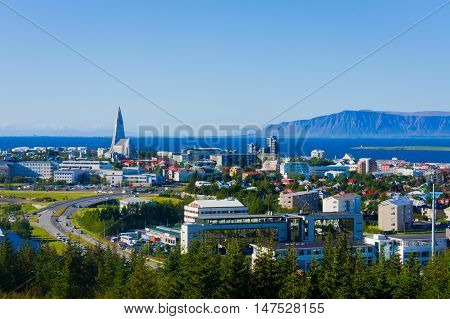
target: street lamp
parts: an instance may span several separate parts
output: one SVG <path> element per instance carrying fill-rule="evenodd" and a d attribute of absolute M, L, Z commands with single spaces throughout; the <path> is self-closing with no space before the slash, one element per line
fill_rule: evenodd
<path fill-rule="evenodd" d="M 435 190 L 434 175 L 433 175 L 431 180 L 432 184 L 432 227 L 431 250 L 431 254 L 433 258 L 435 254 L 435 211 Z"/>

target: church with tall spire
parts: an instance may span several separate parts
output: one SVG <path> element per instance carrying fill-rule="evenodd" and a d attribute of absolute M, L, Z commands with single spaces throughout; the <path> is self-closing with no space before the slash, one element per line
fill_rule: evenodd
<path fill-rule="evenodd" d="M 123 118 L 121 109 L 119 106 L 117 113 L 112 140 L 111 146 L 109 151 L 105 155 L 111 159 L 114 160 L 126 158 L 130 158 L 132 154 L 133 150 L 130 138 L 125 138 L 125 132 Z"/>
<path fill-rule="evenodd" d="M 116 119 L 112 141 L 111 147 L 118 143 L 121 139 L 125 139 L 125 133 L 123 119 L 121 110 L 120 106 L 119 106 Z"/>

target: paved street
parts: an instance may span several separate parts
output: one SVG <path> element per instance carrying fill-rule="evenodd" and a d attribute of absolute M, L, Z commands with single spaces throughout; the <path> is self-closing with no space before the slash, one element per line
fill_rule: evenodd
<path fill-rule="evenodd" d="M 75 229 L 73 223 L 71 222 L 71 218 L 78 209 L 90 206 L 113 199 L 123 197 L 123 194 L 105 194 L 91 197 L 55 203 L 39 211 L 40 216 L 37 225 L 42 228 L 50 234 L 55 237 L 58 235 L 64 235 L 68 237 L 68 234 L 72 234 L 85 241 L 94 245 L 98 245 L 106 250 L 109 246 L 108 245 L 94 237 L 84 232 L 82 234 L 79 229 Z M 131 255 L 122 249 L 115 247 L 118 254 L 127 258 Z M 67 207 L 63 214 L 57 218 L 53 216 L 56 211 L 62 207 Z M 161 265 L 157 263 L 148 261 L 147 264 L 151 267 L 156 269 Z"/>

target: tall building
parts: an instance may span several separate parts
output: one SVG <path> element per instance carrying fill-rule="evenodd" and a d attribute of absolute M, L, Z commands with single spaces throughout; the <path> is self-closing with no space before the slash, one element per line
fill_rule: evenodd
<path fill-rule="evenodd" d="M 321 159 L 325 158 L 325 151 L 323 150 L 317 149 L 313 149 L 315 150 L 311 151 L 311 158 L 316 158 Z"/>
<path fill-rule="evenodd" d="M 121 139 L 125 139 L 125 135 L 123 119 L 120 107 L 118 109 L 115 126 L 113 135 L 112 140 L 111 148 L 118 143 Z"/>
<path fill-rule="evenodd" d="M 115 126 L 113 134 L 111 147 L 109 151 L 105 153 L 105 157 L 108 157 L 112 159 L 121 158 L 128 158 L 132 156 L 133 151 L 133 147 L 129 138 L 125 138 L 125 135 L 123 119 L 120 107 L 118 109 Z"/>
<path fill-rule="evenodd" d="M 271 136 L 266 138 L 268 153 L 273 154 L 278 154 L 279 152 L 279 145 L 278 140 L 276 136 Z"/>
<path fill-rule="evenodd" d="M 257 144 L 253 143 L 249 143 L 247 146 L 247 153 L 250 154 L 256 154 L 258 152 L 259 148 L 259 146 Z"/>
<path fill-rule="evenodd" d="M 375 160 L 371 158 L 362 158 L 358 161 L 358 165 L 357 172 L 360 174 L 366 174 L 371 173 L 377 171 L 377 164 Z"/>
<path fill-rule="evenodd" d="M 413 201 L 406 198 L 400 198 L 398 199 L 390 199 L 383 202 L 379 204 L 378 209 L 378 228 L 383 231 L 402 231 L 410 229 L 412 225 L 413 221 Z"/>

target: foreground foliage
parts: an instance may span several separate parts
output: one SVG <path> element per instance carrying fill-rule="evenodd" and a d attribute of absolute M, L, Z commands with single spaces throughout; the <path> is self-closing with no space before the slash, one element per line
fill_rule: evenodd
<path fill-rule="evenodd" d="M 449 298 L 449 256 L 442 256 L 432 261 L 424 270 L 413 257 L 403 266 L 397 256 L 370 267 L 355 252 L 346 247 L 345 241 L 341 240 L 334 249 L 329 242 L 324 250 L 324 258 L 320 264 L 314 261 L 309 272 L 305 273 L 297 267 L 294 251 L 289 251 L 284 259 L 274 258 L 270 250 L 260 256 L 251 268 L 251 260 L 242 254 L 238 246 L 230 243 L 227 255 L 221 255 L 216 248 L 199 243 L 186 254 L 180 254 L 179 249 L 172 252 L 163 268 L 155 270 L 147 266 L 142 256 L 134 254 L 128 259 L 123 258 L 113 251 L 94 248 L 85 249 L 70 242 L 62 255 L 58 255 L 54 249 L 44 245 L 36 252 L 27 246 L 16 252 L 6 239 L 0 245 L 0 296 L 6 298 L 207 298 Z"/>

